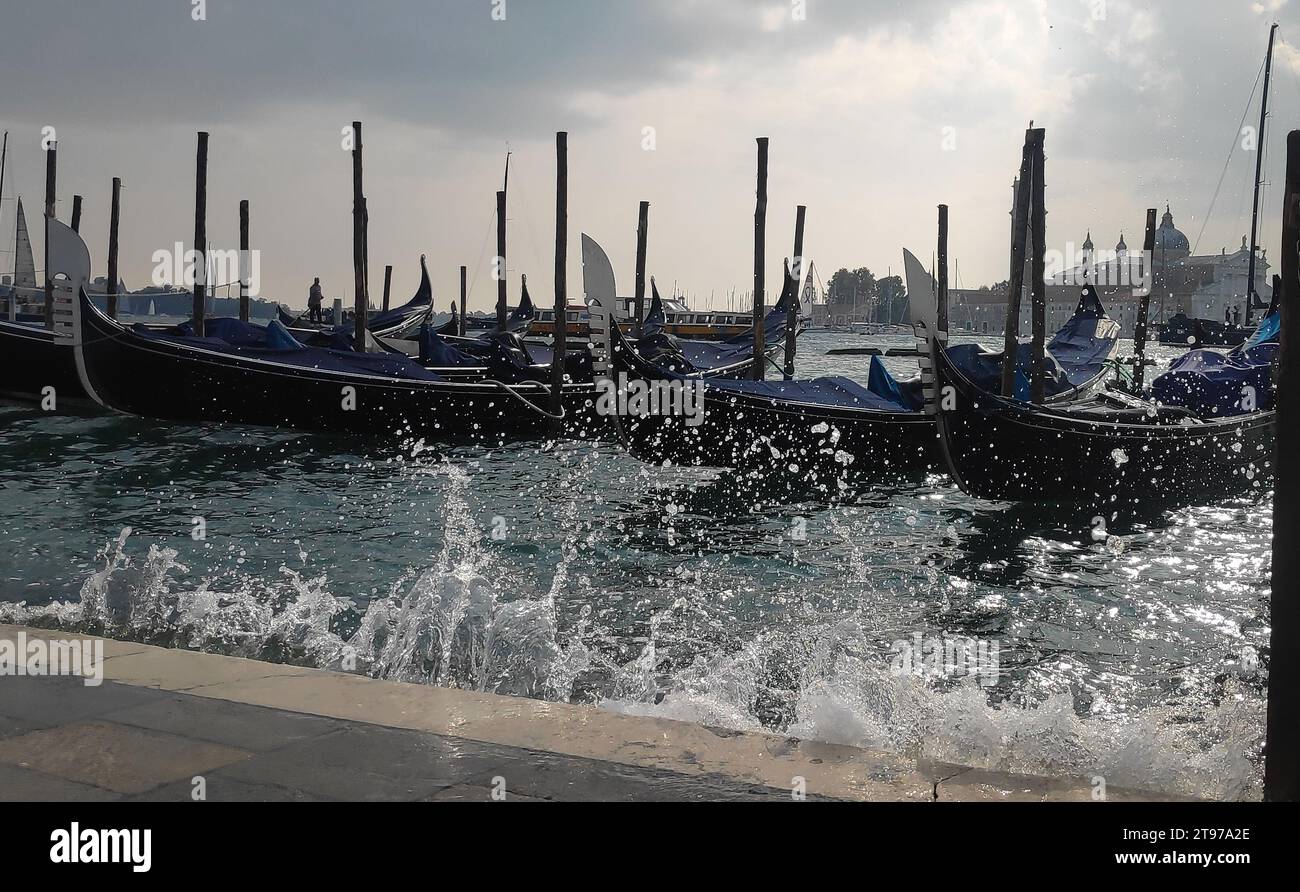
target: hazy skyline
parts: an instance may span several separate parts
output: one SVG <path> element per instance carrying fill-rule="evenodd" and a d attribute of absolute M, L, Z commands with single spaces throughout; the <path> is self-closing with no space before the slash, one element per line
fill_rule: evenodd
<path fill-rule="evenodd" d="M 631 293 L 638 200 L 651 201 L 649 270 L 667 291 L 675 281 L 701 304 L 752 285 L 755 136 L 771 137 L 768 289 L 791 249 L 795 205 L 809 205 L 807 255 L 825 278 L 844 265 L 899 272 L 903 246 L 926 257 L 935 242 L 935 205 L 951 205 L 953 272 L 961 286 L 988 284 L 1006 278 L 1011 187 L 1027 122 L 1047 128 L 1048 247 L 1081 242 L 1089 227 L 1099 248 L 1140 245 L 1144 208 L 1171 205 L 1178 224 L 1201 253 L 1235 249 L 1248 231 L 1254 158 L 1237 147 L 1209 223 L 1204 219 L 1240 125 L 1258 119 L 1257 81 L 1271 20 L 1281 22 L 1273 85 L 1261 243 L 1276 257 L 1284 136 L 1300 117 L 1300 55 L 1290 44 L 1299 23 L 1293 2 L 1069 0 L 806 0 L 660 0 L 656 2 L 507 0 L 499 22 L 500 0 L 318 0 L 310 5 L 207 0 L 205 21 L 194 21 L 191 0 L 119 0 L 111 5 L 45 0 L 5 11 L 6 49 L 0 57 L 0 128 L 10 131 L 5 197 L 22 193 L 39 258 L 44 173 L 41 128 L 57 128 L 59 218 L 69 219 L 74 192 L 85 196 L 82 228 L 99 276 L 104 272 L 110 180 L 123 177 L 122 274 L 129 287 L 148 284 L 154 251 L 192 238 L 195 130 L 211 132 L 207 231 L 216 248 L 237 247 L 238 202 L 250 199 L 253 247 L 261 251 L 262 296 L 302 306 L 312 277 L 321 276 L 328 296 L 351 299 L 351 170 L 340 132 L 352 119 L 364 121 L 372 300 L 380 298 L 384 264 L 394 264 L 394 298 L 401 302 L 415 289 L 420 253 L 427 253 L 439 310 L 456 294 L 459 265 L 471 267 L 471 309 L 489 309 L 494 199 L 507 150 L 512 154 L 509 257 L 511 303 L 525 272 L 535 301 L 553 300 L 554 131 L 570 132 L 569 294 L 582 295 L 579 232 L 589 232 L 610 252 L 622 293 Z M 3 202 L 3 271 L 12 265 L 13 204 Z"/>

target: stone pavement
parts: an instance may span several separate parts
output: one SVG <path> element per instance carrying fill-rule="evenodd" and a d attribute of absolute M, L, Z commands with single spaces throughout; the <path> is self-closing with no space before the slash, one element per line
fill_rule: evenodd
<path fill-rule="evenodd" d="M 0 677 L 0 801 L 190 800 L 200 785 L 208 801 L 493 801 L 494 794 L 508 801 L 791 801 L 799 778 L 809 800 L 898 801 L 1091 801 L 1091 788 L 1084 779 L 1024 777 L 949 765 L 917 764 L 895 755 L 763 734 L 739 733 L 674 721 L 627 716 L 589 708 L 436 688 L 105 640 L 104 684 L 92 688 L 76 677 Z M 0 641 L 16 641 L 18 634 L 60 640 L 82 636 L 0 625 Z M 1110 788 L 1110 800 L 1167 798 Z"/>

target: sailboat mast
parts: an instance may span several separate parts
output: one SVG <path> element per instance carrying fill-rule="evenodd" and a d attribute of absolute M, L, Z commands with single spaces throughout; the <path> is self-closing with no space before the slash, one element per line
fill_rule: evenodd
<path fill-rule="evenodd" d="M 0 148 L 0 217 L 2 219 L 4 186 L 7 158 L 7 147 L 8 131 L 6 130 L 3 135 L 3 144 Z M 16 303 L 16 290 L 10 296 L 10 304 Z M 16 267 L 17 257 L 15 250 L 15 265 Z M 15 270 L 15 285 L 16 283 L 16 268 Z"/>
<path fill-rule="evenodd" d="M 1260 193 L 1264 149 L 1269 88 L 1275 35 L 1278 26 L 1275 22 L 1271 27 L 1266 58 L 1261 107 L 1260 122 L 1256 147 L 1256 163 L 1247 287 L 1245 316 L 1247 325 L 1251 323 L 1253 310 L 1255 303 L 1255 283 Z"/>

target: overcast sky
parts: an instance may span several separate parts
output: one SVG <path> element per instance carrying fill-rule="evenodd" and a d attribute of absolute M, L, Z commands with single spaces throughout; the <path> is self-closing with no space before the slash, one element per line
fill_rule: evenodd
<path fill-rule="evenodd" d="M 951 205 L 951 251 L 959 284 L 978 287 L 1007 277 L 1011 185 L 1028 121 L 1047 128 L 1048 246 L 1062 250 L 1090 227 L 1098 247 L 1140 244 L 1145 207 L 1171 203 L 1179 227 L 1206 252 L 1236 247 L 1248 229 L 1254 156 L 1235 152 L 1211 217 L 1205 218 L 1241 122 L 1258 118 L 1257 81 L 1271 21 L 1280 21 L 1262 241 L 1276 257 L 1286 129 L 1300 124 L 1300 0 L 771 0 L 505 0 L 505 21 L 493 19 L 501 0 L 207 0 L 205 21 L 194 21 L 191 0 L 5 0 L 0 61 L 0 126 L 11 133 L 5 197 L 22 193 L 30 221 L 39 216 L 44 187 L 41 127 L 57 129 L 59 217 L 69 218 L 74 192 L 86 196 L 82 230 L 101 275 L 106 256 L 110 178 L 123 177 L 122 272 L 129 287 L 148 284 L 154 251 L 192 238 L 195 131 L 210 131 L 208 232 L 218 247 L 237 247 L 238 200 L 251 200 L 253 245 L 262 251 L 262 295 L 302 306 L 312 277 L 322 277 L 328 297 L 351 297 L 351 171 L 339 134 L 352 119 L 364 121 L 373 297 L 380 295 L 383 264 L 395 264 L 394 294 L 403 300 L 416 287 L 419 254 L 428 254 L 440 310 L 456 292 L 459 264 L 471 267 L 473 309 L 493 303 L 489 234 L 507 148 L 512 156 L 509 259 L 512 303 L 524 272 L 538 301 L 553 299 L 555 130 L 570 132 L 570 295 L 581 295 L 580 232 L 589 232 L 608 249 L 623 293 L 632 292 L 638 200 L 651 201 L 649 272 L 706 305 L 752 283 L 755 137 L 771 137 L 768 281 L 792 249 L 795 206 L 809 206 L 806 254 L 825 278 L 842 265 L 899 271 L 903 246 L 928 258 L 934 246 L 936 204 Z M 3 270 L 11 265 L 13 204 L 3 203 Z M 654 149 L 645 149 L 645 128 L 654 128 Z"/>

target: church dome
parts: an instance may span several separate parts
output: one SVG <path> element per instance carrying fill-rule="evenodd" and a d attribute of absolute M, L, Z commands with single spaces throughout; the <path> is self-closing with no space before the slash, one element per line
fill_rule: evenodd
<path fill-rule="evenodd" d="M 1190 243 L 1186 236 L 1175 227 L 1173 218 L 1168 205 L 1161 223 L 1156 232 L 1155 245 L 1157 251 L 1190 253 Z"/>

